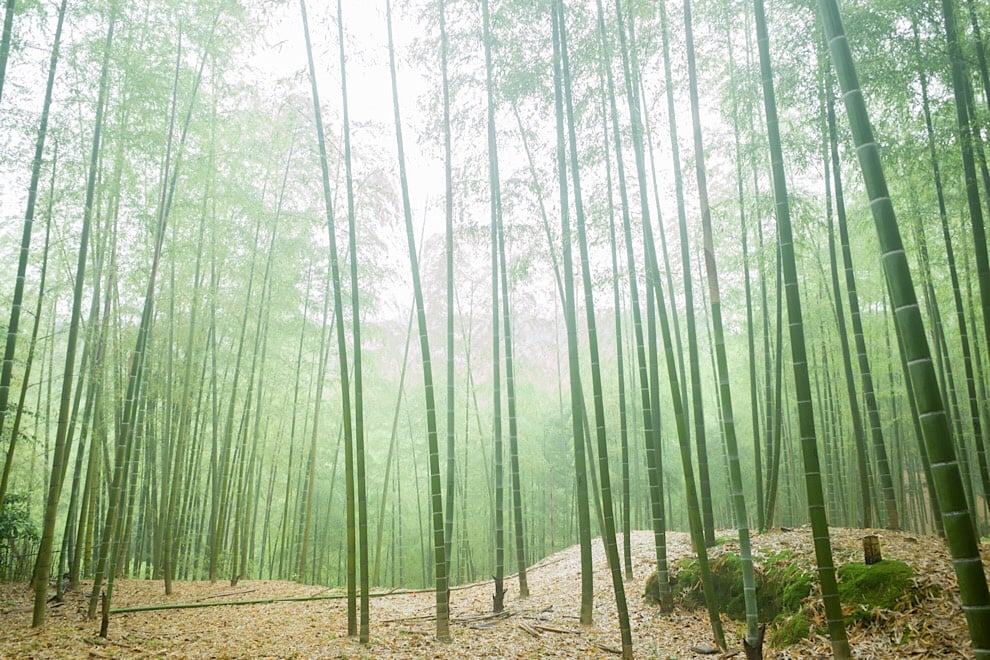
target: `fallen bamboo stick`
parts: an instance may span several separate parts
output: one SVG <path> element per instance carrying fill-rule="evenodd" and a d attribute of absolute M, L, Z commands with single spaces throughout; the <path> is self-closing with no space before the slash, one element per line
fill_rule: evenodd
<path fill-rule="evenodd" d="M 193 602 L 198 602 L 220 598 L 249 593 L 253 593 L 256 589 L 250 589 L 248 590 L 218 594 L 212 595 L 197 599 Z"/>
<path fill-rule="evenodd" d="M 593 646 L 599 649 L 615 655 L 622 655 L 622 650 L 602 644 L 597 642 L 592 642 Z"/>
<path fill-rule="evenodd" d="M 580 634 L 580 631 L 574 630 L 564 629 L 547 626 L 544 625 L 534 624 L 534 628 L 547 632 L 565 634 Z"/>
<path fill-rule="evenodd" d="M 207 607 L 269 604 L 284 602 L 300 602 L 330 600 L 339 600 L 347 598 L 347 594 L 332 594 L 328 595 L 301 597 L 275 597 L 263 599 L 235 601 L 202 602 L 137 606 L 111 609 L 109 615 L 129 613 L 165 610 L 202 608 Z M 408 591 L 390 591 L 369 594 L 369 598 L 376 598 L 413 593 Z"/>
<path fill-rule="evenodd" d="M 519 628 L 530 635 L 535 638 L 541 638 L 541 632 L 523 621 L 522 621 L 517 624 Z"/>

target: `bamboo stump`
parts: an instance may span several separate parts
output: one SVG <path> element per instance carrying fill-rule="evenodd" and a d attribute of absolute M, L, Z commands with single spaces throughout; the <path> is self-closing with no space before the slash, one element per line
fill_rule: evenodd
<path fill-rule="evenodd" d="M 101 618 L 100 637 L 106 639 L 108 635 L 109 619 L 109 611 L 107 595 L 105 589 L 101 594 L 102 611 Z"/>
<path fill-rule="evenodd" d="M 505 590 L 503 584 L 503 579 L 498 577 L 493 577 L 495 589 L 493 597 L 493 612 L 497 614 L 503 611 L 504 605 Z"/>
<path fill-rule="evenodd" d="M 863 537 L 864 561 L 866 565 L 871 565 L 882 561 L 882 557 L 878 535 L 872 534 Z"/>
<path fill-rule="evenodd" d="M 748 640 L 744 637 L 743 640 L 744 649 L 747 660 L 763 660 L 763 646 L 766 629 L 765 624 L 758 627 L 758 636 L 755 644 L 751 645 Z"/>

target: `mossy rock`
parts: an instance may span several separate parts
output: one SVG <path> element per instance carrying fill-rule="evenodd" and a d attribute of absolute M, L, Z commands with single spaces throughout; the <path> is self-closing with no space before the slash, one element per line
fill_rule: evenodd
<path fill-rule="evenodd" d="M 657 606 L 663 606 L 660 595 L 658 573 L 655 571 L 648 576 L 644 586 L 644 590 L 643 597 L 645 602 L 650 605 Z M 668 572 L 668 579 L 671 585 L 670 591 L 673 593 L 674 589 L 672 585 L 673 580 Z"/>
<path fill-rule="evenodd" d="M 810 627 L 808 616 L 804 609 L 804 602 L 810 595 L 815 575 L 813 570 L 804 568 L 793 552 L 786 551 L 754 561 L 754 574 L 757 590 L 757 605 L 761 621 L 772 621 L 767 640 L 771 646 L 779 648 L 792 644 L 808 636 Z M 725 553 L 711 560 L 710 565 L 715 593 L 721 611 L 731 618 L 740 621 L 745 621 L 745 604 L 742 579 L 742 559 L 735 553 Z M 672 562 L 670 569 L 671 588 L 676 602 L 687 610 L 705 607 L 700 570 L 696 558 L 683 558 Z M 646 580 L 644 598 L 649 604 L 659 605 L 659 592 L 656 572 Z"/>
<path fill-rule="evenodd" d="M 913 582 L 913 569 L 905 562 L 885 560 L 872 565 L 857 563 L 847 563 L 837 568 L 839 596 L 843 605 L 850 613 L 846 618 L 849 623 L 866 623 L 876 620 L 879 610 L 895 610 L 915 604 L 921 600 L 923 595 Z"/>
<path fill-rule="evenodd" d="M 674 561 L 668 573 L 672 594 L 679 605 L 687 609 L 694 609 L 705 605 L 700 573 L 697 561 L 689 558 L 682 558 Z M 644 598 L 649 605 L 660 605 L 659 584 L 656 570 L 646 579 Z"/>
<path fill-rule="evenodd" d="M 810 626 L 805 603 L 811 593 L 816 574 L 812 568 L 805 568 L 792 552 L 787 551 L 765 557 L 754 566 L 757 589 L 757 605 L 761 621 L 772 621 L 767 640 L 770 647 L 781 648 L 795 643 L 809 636 Z M 881 610 L 896 610 L 919 602 L 927 595 L 914 584 L 912 567 L 900 561 L 883 561 L 870 566 L 858 563 L 849 563 L 839 567 L 837 571 L 840 600 L 848 614 L 847 622 L 854 625 L 874 621 Z M 725 553 L 711 561 L 712 582 L 720 610 L 732 619 L 745 621 L 745 607 L 742 580 L 742 561 L 737 554 Z M 671 587 L 675 599 L 682 608 L 694 609 L 706 606 L 697 559 L 684 558 L 673 562 L 670 573 Z M 647 579 L 645 598 L 649 604 L 659 604 L 659 593 L 656 572 Z"/>
<path fill-rule="evenodd" d="M 656 606 L 660 604 L 659 582 L 657 572 L 655 571 L 650 574 L 645 583 L 643 597 L 647 604 Z"/>
<path fill-rule="evenodd" d="M 765 558 L 761 565 L 754 563 L 754 574 L 757 592 L 757 605 L 762 620 L 772 620 L 782 613 L 793 613 L 800 610 L 803 602 L 810 594 L 813 575 L 801 569 L 798 563 L 794 562 L 792 553 L 782 553 Z M 726 553 L 712 560 L 710 564 L 715 594 L 721 611 L 734 620 L 745 620 L 745 604 L 742 577 L 742 560 L 736 553 Z M 672 569 L 672 590 L 675 598 L 680 605 L 688 609 L 699 608 L 705 605 L 699 567 L 696 560 L 684 558 L 674 562 Z M 647 602 L 655 603 L 658 596 L 657 584 L 647 582 Z"/>
<path fill-rule="evenodd" d="M 737 554 L 727 553 L 714 560 L 711 564 L 711 568 L 716 597 L 719 603 L 719 608 L 731 618 L 737 620 L 744 620 L 746 615 L 742 573 L 742 560 Z M 754 566 L 754 574 L 758 572 Z M 758 574 L 755 579 L 759 582 Z"/>
<path fill-rule="evenodd" d="M 792 552 L 783 552 L 764 559 L 764 574 L 763 583 L 758 586 L 758 604 L 765 618 L 772 620 L 782 613 L 792 613 L 800 610 L 804 601 L 811 593 L 813 573 L 802 569 L 794 560 Z"/>

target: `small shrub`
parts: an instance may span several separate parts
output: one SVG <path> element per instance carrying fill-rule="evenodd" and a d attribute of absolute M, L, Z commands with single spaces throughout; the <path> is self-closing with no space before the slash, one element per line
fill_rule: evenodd
<path fill-rule="evenodd" d="M 28 497 L 25 493 L 8 492 L 5 497 L 0 517 L 0 580 L 20 580 L 29 577 L 39 535 L 35 524 L 28 514 Z"/>
<path fill-rule="evenodd" d="M 5 495 L 2 510 L 0 514 L 0 539 L 11 542 L 22 540 L 38 540 L 38 534 L 36 526 L 29 516 L 28 511 L 28 497 L 25 493 L 10 492 Z"/>

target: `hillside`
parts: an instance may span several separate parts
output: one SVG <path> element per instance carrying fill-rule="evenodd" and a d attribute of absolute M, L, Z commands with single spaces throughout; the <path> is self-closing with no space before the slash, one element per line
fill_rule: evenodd
<path fill-rule="evenodd" d="M 25 584 L 0 584 L 0 612 L 5 623 L 0 656 L 7 658 L 216 658 L 275 657 L 476 658 L 609 657 L 619 645 L 619 635 L 601 543 L 595 547 L 596 595 L 594 626 L 582 629 L 577 620 L 580 591 L 578 547 L 567 548 L 532 567 L 528 575 L 532 596 L 520 601 L 510 580 L 505 616 L 491 617 L 491 584 L 465 585 L 452 592 L 452 643 L 444 646 L 433 639 L 431 592 L 392 594 L 371 600 L 372 640 L 366 649 L 346 637 L 345 603 L 340 599 L 137 612 L 112 616 L 109 640 L 96 639 L 99 623 L 84 620 L 84 595 L 69 592 L 65 604 L 51 610 L 48 627 L 39 631 L 29 628 L 31 596 Z M 853 651 L 858 658 L 927 657 L 969 657 L 969 642 L 947 551 L 940 539 L 884 531 L 879 533 L 885 558 L 903 561 L 914 567 L 914 583 L 926 597 L 916 604 L 874 613 L 872 624 L 848 629 Z M 636 532 L 633 536 L 634 580 L 626 585 L 637 658 L 693 658 L 713 646 L 705 612 L 680 609 L 666 616 L 643 601 L 643 584 L 652 567 L 652 533 Z M 176 583 L 175 595 L 165 599 L 159 582 L 125 580 L 116 584 L 115 608 L 162 603 L 185 603 L 331 595 L 324 589 L 283 582 L 251 581 L 238 584 Z M 753 537 L 758 557 L 791 551 L 796 565 L 813 567 L 810 530 L 775 531 Z M 861 560 L 862 530 L 833 529 L 833 551 L 838 565 Z M 828 655 L 828 639 L 813 634 L 811 638 L 782 649 L 765 647 L 766 658 L 802 658 Z M 723 617 L 730 650 L 742 658 L 741 623 Z M 687 535 L 675 533 L 668 539 L 671 561 L 691 555 Z M 712 552 L 716 555 L 736 549 L 730 540 Z M 814 624 L 817 609 L 810 605 L 809 616 Z"/>

